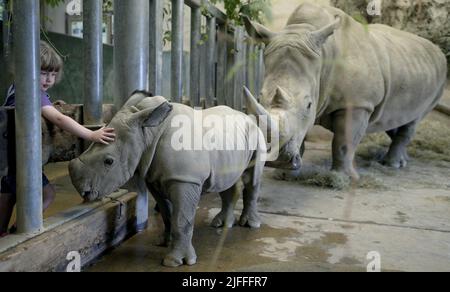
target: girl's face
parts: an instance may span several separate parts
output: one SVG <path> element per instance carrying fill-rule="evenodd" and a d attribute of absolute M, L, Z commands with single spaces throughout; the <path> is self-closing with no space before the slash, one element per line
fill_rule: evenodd
<path fill-rule="evenodd" d="M 45 71 L 41 71 L 40 76 L 40 89 L 45 92 L 49 89 L 54 86 L 58 72 L 52 71 L 53 72 Z"/>

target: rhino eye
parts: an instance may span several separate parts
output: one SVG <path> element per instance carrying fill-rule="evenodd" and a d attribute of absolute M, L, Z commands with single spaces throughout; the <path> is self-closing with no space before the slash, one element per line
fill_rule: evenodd
<path fill-rule="evenodd" d="M 309 111 L 312 107 L 312 102 L 309 102 L 307 108 Z"/>
<path fill-rule="evenodd" d="M 109 166 L 113 165 L 114 161 L 112 158 L 107 158 L 104 160 L 104 164 L 108 166 Z"/>

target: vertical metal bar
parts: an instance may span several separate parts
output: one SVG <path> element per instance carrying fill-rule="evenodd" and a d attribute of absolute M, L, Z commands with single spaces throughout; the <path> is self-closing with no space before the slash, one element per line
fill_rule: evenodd
<path fill-rule="evenodd" d="M 256 44 L 254 49 L 255 51 L 254 55 L 255 55 L 254 69 L 255 71 L 255 87 L 254 92 L 257 99 L 260 93 L 258 90 L 259 90 L 259 74 L 260 76 L 259 69 L 259 46 L 260 45 Z"/>
<path fill-rule="evenodd" d="M 8 20 L 8 12 L 5 0 L 0 0 L 0 5 L 3 5 L 4 9 L 2 13 L 2 30 L 3 34 L 2 38 L 3 50 L 5 50 L 5 47 L 8 43 Z"/>
<path fill-rule="evenodd" d="M 227 66 L 228 44 L 227 37 L 228 39 L 227 26 L 225 25 L 219 25 L 218 38 L 218 49 L 217 72 L 217 105 L 226 105 L 226 88 Z"/>
<path fill-rule="evenodd" d="M 162 95 L 162 83 L 163 49 L 163 8 L 164 0 L 150 0 L 150 47 L 149 70 L 149 89 L 153 94 L 158 95 Z"/>
<path fill-rule="evenodd" d="M 256 97 L 258 98 L 260 92 L 258 92 L 258 69 L 259 53 L 258 44 L 254 43 L 253 52 L 253 65 L 254 75 L 253 73 L 254 79 L 254 86 L 253 91 Z"/>
<path fill-rule="evenodd" d="M 242 27 L 237 26 L 235 29 L 235 43 L 234 66 L 234 73 L 235 75 L 233 81 L 233 108 L 237 110 L 242 110 L 242 96 L 243 92 L 242 88 L 243 82 L 243 69 L 245 68 L 244 59 L 245 54 L 244 50 L 244 46 L 243 39 L 244 31 Z"/>
<path fill-rule="evenodd" d="M 114 0 L 114 29 L 115 33 L 114 46 L 114 68 L 116 92 L 115 101 L 116 106 L 119 108 L 124 104 L 134 90 L 146 90 L 148 87 L 148 65 L 149 43 L 149 35 L 148 31 L 149 23 L 149 0 L 134 0 L 131 4 L 129 0 Z"/>
<path fill-rule="evenodd" d="M 240 76 L 239 77 L 238 90 L 240 90 L 240 92 L 238 98 L 238 102 L 239 110 L 242 111 L 244 110 L 243 99 L 243 88 L 246 84 L 246 71 L 248 60 L 246 59 L 247 53 L 247 43 L 244 41 L 246 40 L 245 35 L 245 30 L 246 29 L 242 28 L 242 33 L 240 41 L 241 48 L 240 57 L 240 62 L 241 64 L 239 72 Z"/>
<path fill-rule="evenodd" d="M 264 76 L 264 68 L 263 49 L 263 45 L 259 45 L 257 48 L 256 58 L 256 92 L 258 98 L 262 89 Z"/>
<path fill-rule="evenodd" d="M 7 26 L 8 18 L 8 13 L 5 0 L 0 0 L 0 6 L 3 6 L 4 10 L 2 12 L 2 40 L 3 50 L 5 50 L 5 46 L 7 43 L 7 39 L 8 35 L 7 30 L 8 24 Z"/>
<path fill-rule="evenodd" d="M 181 102 L 182 98 L 183 90 L 182 68 L 183 52 L 183 46 L 184 22 L 184 0 L 172 0 L 172 29 L 171 52 L 171 97 L 174 102 Z"/>
<path fill-rule="evenodd" d="M 11 74 L 11 41 L 10 37 L 11 35 L 10 30 L 11 32 L 11 27 L 9 21 L 9 13 L 6 0 L 2 0 L 4 4 L 3 19 L 2 27 L 3 37 L 2 41 L 3 43 L 3 56 L 6 66 L 7 72 Z"/>
<path fill-rule="evenodd" d="M 252 39 L 248 37 L 247 40 L 246 62 L 246 85 L 253 94 L 255 94 L 255 47 Z"/>
<path fill-rule="evenodd" d="M 259 89 L 258 93 L 260 93 L 263 88 L 265 75 L 265 69 L 264 56 L 264 52 L 265 46 L 263 43 L 261 46 L 261 49 L 259 53 L 259 66 L 260 74 Z"/>
<path fill-rule="evenodd" d="M 117 89 L 116 106 L 121 107 L 126 101 L 131 93 L 137 89 L 148 89 L 149 47 L 149 35 L 148 31 L 149 25 L 149 0 L 134 0 L 131 4 L 129 0 L 115 0 L 114 4 L 115 20 L 114 24 L 115 34 L 114 62 L 115 82 Z M 143 187 L 138 184 L 138 196 L 136 202 L 136 232 L 143 231 L 143 226 L 146 226 L 148 221 L 148 191 Z"/>
<path fill-rule="evenodd" d="M 148 209 L 149 194 L 147 189 L 146 184 L 144 179 L 140 177 L 135 177 L 135 183 L 137 191 L 136 208 L 136 232 L 142 232 L 147 228 L 148 224 L 149 208 Z"/>
<path fill-rule="evenodd" d="M 83 36 L 84 46 L 84 104 L 83 111 L 84 123 L 90 125 L 100 125 L 102 122 L 103 86 L 103 64 L 102 17 L 102 2 L 97 0 L 84 0 L 83 5 L 83 22 L 84 32 Z"/>
<path fill-rule="evenodd" d="M 190 60 L 190 96 L 191 104 L 195 107 L 200 107 L 200 60 L 201 48 L 200 44 L 201 38 L 201 31 L 200 33 L 201 25 L 201 13 L 200 8 L 196 7 L 191 7 L 191 37 Z"/>
<path fill-rule="evenodd" d="M 6 31 L 7 26 L 6 24 L 7 20 L 7 16 L 6 1 L 4 0 L 0 0 L 0 7 L 3 7 L 4 9 L 1 13 L 2 20 L 2 24 L 1 28 L 2 32 L 2 41 L 1 39 L 2 44 L 1 57 L 0 55 L 1 61 L 4 65 L 5 63 L 5 69 L 7 69 L 7 60 L 5 48 L 6 48 L 6 43 L 7 29 Z M 0 88 L 5 88 L 9 85 L 7 85 L 6 77 L 0 80 Z M 4 92 L 0 92 L 0 95 L 4 95 Z M 6 71 L 8 70 L 3 70 Z"/>
<path fill-rule="evenodd" d="M 226 96 L 225 101 L 225 105 L 230 107 L 234 107 L 234 87 L 236 72 L 236 56 L 235 33 L 234 29 L 227 39 L 228 40 L 227 49 L 227 60 L 226 79 L 225 77 L 226 83 L 226 88 L 225 92 Z"/>
<path fill-rule="evenodd" d="M 214 88 L 215 66 L 214 57 L 216 46 L 216 36 L 217 32 L 216 27 L 216 17 L 212 17 L 207 19 L 207 31 L 208 37 L 206 49 L 206 67 L 205 73 L 206 95 L 206 108 L 214 106 L 214 98 L 215 100 Z"/>
<path fill-rule="evenodd" d="M 41 231 L 43 226 L 42 207 L 42 167 L 41 140 L 41 103 L 40 80 L 40 48 L 39 43 L 40 35 L 39 0 L 15 1 L 15 19 L 20 20 L 14 22 L 15 44 L 14 48 L 16 76 L 21 76 L 16 79 L 16 114 L 15 118 L 16 132 L 17 195 L 17 221 L 19 233 L 33 233 Z"/>

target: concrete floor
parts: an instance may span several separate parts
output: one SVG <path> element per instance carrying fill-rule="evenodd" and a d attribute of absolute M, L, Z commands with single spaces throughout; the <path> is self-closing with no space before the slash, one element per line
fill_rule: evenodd
<path fill-rule="evenodd" d="M 426 161 L 413 158 L 406 169 L 395 170 L 382 166 L 376 162 L 364 160 L 359 156 L 357 163 L 360 173 L 375 180 L 376 184 L 338 190 L 314 186 L 294 181 L 280 181 L 273 178 L 275 171 L 269 168 L 265 171 L 259 207 L 263 222 L 261 229 L 253 230 L 237 226 L 227 231 L 214 229 L 208 225 L 220 207 L 220 198 L 214 194 L 204 194 L 197 212 L 193 243 L 198 255 L 198 263 L 193 267 L 165 268 L 160 264 L 168 248 L 157 246 L 162 229 L 161 219 L 153 210 L 153 200 L 150 207 L 151 215 L 148 229 L 107 254 L 85 270 L 90 272 L 105 271 L 307 271 L 364 271 L 371 260 L 367 258 L 368 253 L 374 251 L 381 256 L 381 271 L 450 271 L 450 161 Z M 46 166 L 46 172 L 58 192 L 56 201 L 45 215 L 50 216 L 59 210 L 78 204 L 81 200 L 71 185 L 68 176 L 65 163 Z M 317 167 L 327 168 L 330 164 L 330 144 L 324 140 L 314 143 L 308 143 L 304 159 L 305 169 Z M 240 213 L 242 204 L 239 200 L 236 210 L 236 218 Z M 450 120 L 441 116 L 443 122 Z"/>
<path fill-rule="evenodd" d="M 376 251 L 381 255 L 381 270 L 400 271 L 450 271 L 450 186 L 446 189 L 405 189 L 401 191 L 370 191 L 357 189 L 353 192 L 326 190 L 315 187 L 300 186 L 298 183 L 273 180 L 270 176 L 271 170 L 266 172 L 259 208 L 264 222 L 261 229 L 257 230 L 235 227 L 227 232 L 209 227 L 208 224 L 219 210 L 220 202 L 217 196 L 213 194 L 204 195 L 198 210 L 193 242 L 198 256 L 198 264 L 192 267 L 168 268 L 162 267 L 159 263 L 168 249 L 157 246 L 162 224 L 161 220 L 153 212 L 150 222 L 151 226 L 144 233 L 137 235 L 86 270 L 89 271 L 365 271 L 369 262 L 366 258 L 369 252 Z M 237 209 L 241 209 L 240 203 Z"/>

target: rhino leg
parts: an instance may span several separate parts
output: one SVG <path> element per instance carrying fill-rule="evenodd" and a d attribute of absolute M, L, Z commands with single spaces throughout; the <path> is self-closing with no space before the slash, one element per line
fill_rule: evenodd
<path fill-rule="evenodd" d="M 157 204 L 157 206 L 162 217 L 164 223 L 165 229 L 160 242 L 158 246 L 168 247 L 171 240 L 171 211 L 172 207 L 171 202 L 164 197 L 161 193 L 148 184 L 147 186 L 148 188 L 151 193 L 155 199 Z"/>
<path fill-rule="evenodd" d="M 257 203 L 261 184 L 260 179 L 257 179 L 255 184 L 253 178 L 254 172 L 253 167 L 244 173 L 243 179 L 244 183 L 243 196 L 243 210 L 239 222 L 240 226 L 247 226 L 251 228 L 259 228 L 261 224 L 261 220 L 257 208 Z"/>
<path fill-rule="evenodd" d="M 332 119 L 334 136 L 333 139 L 332 152 L 333 160 L 332 169 L 336 171 L 343 172 L 356 180 L 359 179 L 359 175 L 355 169 L 353 164 L 356 148 L 365 134 L 368 124 L 369 118 L 369 114 L 366 110 L 360 109 L 354 109 L 350 111 L 346 110 L 341 110 L 334 113 Z"/>
<path fill-rule="evenodd" d="M 387 153 L 384 157 L 382 161 L 383 164 L 391 167 L 398 168 L 406 167 L 409 158 L 407 154 L 407 147 L 415 133 L 415 130 L 418 123 L 418 120 L 412 122 L 397 129 L 392 130 L 387 132 L 390 137 L 392 141 L 389 149 Z"/>
<path fill-rule="evenodd" d="M 173 267 L 179 266 L 184 263 L 188 265 L 195 265 L 197 257 L 192 242 L 195 214 L 201 194 L 201 187 L 197 185 L 186 183 L 180 183 L 176 182 L 171 184 L 168 189 L 170 200 L 173 206 L 173 210 L 171 220 L 171 235 L 172 239 L 171 246 L 171 250 L 165 257 L 163 261 L 163 265 Z"/>
<path fill-rule="evenodd" d="M 238 182 L 229 189 L 225 191 L 220 193 L 222 201 L 222 209 L 215 217 L 211 222 L 211 226 L 216 228 L 223 227 L 232 228 L 235 222 L 234 212 L 234 208 L 236 203 L 240 196 L 241 190 L 242 188 L 240 182 Z"/>

